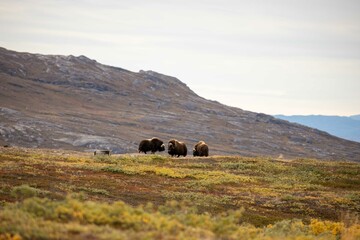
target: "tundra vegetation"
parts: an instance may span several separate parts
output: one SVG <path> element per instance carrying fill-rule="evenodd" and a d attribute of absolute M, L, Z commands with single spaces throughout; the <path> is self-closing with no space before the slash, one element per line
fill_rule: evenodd
<path fill-rule="evenodd" d="M 103 156 L 94 156 L 90 153 L 83 153 L 66 151 L 16 148 L 0 148 L 0 239 L 268 239 L 360 239 L 360 164 L 355 162 L 323 161 L 312 159 L 281 160 L 265 157 L 251 158 L 239 156 L 212 156 L 207 158 L 191 157 L 178 159 L 162 155 L 144 155 L 134 154 Z"/>

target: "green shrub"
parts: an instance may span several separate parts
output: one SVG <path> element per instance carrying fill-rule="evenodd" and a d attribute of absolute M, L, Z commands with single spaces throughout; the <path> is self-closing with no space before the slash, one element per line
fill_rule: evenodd
<path fill-rule="evenodd" d="M 17 199 L 24 199 L 37 196 L 42 192 L 38 189 L 30 186 L 26 184 L 18 186 L 12 188 L 11 192 L 11 196 L 15 197 Z"/>

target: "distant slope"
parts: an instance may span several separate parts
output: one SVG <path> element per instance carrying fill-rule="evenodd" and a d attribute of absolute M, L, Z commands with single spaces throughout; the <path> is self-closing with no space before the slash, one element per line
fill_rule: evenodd
<path fill-rule="evenodd" d="M 354 115 L 350 116 L 351 119 L 358 120 L 360 121 L 360 114 L 358 115 Z"/>
<path fill-rule="evenodd" d="M 215 101 L 210 101 L 199 96 L 177 78 L 150 71 L 133 72 L 120 68 L 104 65 L 84 56 L 45 55 L 15 52 L 0 48 L 0 140 L 6 144 L 29 147 L 56 148 L 86 150 L 109 148 L 116 153 L 135 153 L 141 139 L 157 136 L 165 141 L 176 138 L 187 143 L 189 155 L 193 146 L 201 139 L 210 145 L 210 155 L 259 155 L 282 156 L 286 158 L 311 157 L 322 159 L 343 159 L 360 161 L 360 144 L 335 137 L 321 131 L 275 118 L 271 116 L 227 106 Z"/>
<path fill-rule="evenodd" d="M 297 115 L 291 116 L 279 115 L 275 115 L 275 117 L 292 122 L 297 123 L 314 128 L 324 131 L 336 136 L 346 139 L 354 141 L 360 142 L 360 115 L 358 115 L 347 117 L 333 116 L 311 115 Z"/>

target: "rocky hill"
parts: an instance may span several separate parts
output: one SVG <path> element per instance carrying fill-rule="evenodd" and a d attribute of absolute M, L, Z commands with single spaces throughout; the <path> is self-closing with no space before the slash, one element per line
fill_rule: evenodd
<path fill-rule="evenodd" d="M 312 157 L 322 159 L 343 159 L 360 161 L 360 144 L 335 137 L 321 131 L 275 118 L 271 116 L 227 106 L 215 101 L 207 100 L 199 96 L 178 79 L 151 71 L 132 72 L 121 68 L 103 65 L 84 56 L 41 55 L 15 52 L 0 48 L 0 143 L 5 144 L 28 147 L 57 148 L 85 150 L 107 148 L 117 153 L 136 152 L 140 140 L 156 136 L 167 142 L 170 138 L 176 138 L 187 143 L 189 150 L 199 140 L 205 140 L 210 146 L 210 154 L 267 155 L 289 157 Z"/>

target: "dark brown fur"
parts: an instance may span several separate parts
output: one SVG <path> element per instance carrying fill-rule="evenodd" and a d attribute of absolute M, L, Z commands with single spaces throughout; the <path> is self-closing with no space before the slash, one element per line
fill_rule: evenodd
<path fill-rule="evenodd" d="M 200 141 L 194 146 L 193 151 L 193 156 L 203 156 L 207 157 L 209 154 L 209 149 L 207 144 L 203 141 Z"/>
<path fill-rule="evenodd" d="M 168 146 L 168 152 L 171 156 L 175 156 L 179 157 L 181 155 L 185 157 L 187 154 L 187 148 L 185 144 L 185 143 L 177 141 L 178 140 L 173 139 L 169 141 Z"/>
<path fill-rule="evenodd" d="M 165 146 L 161 140 L 157 138 L 152 138 L 150 139 L 146 139 L 141 141 L 138 149 L 139 153 L 144 152 L 145 154 L 150 151 L 153 153 L 154 153 L 157 151 L 159 151 L 160 152 L 165 150 Z"/>

